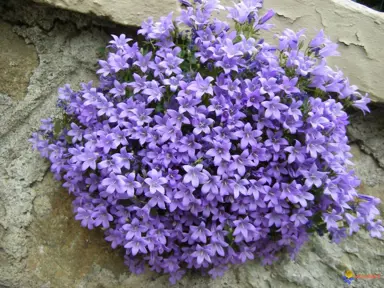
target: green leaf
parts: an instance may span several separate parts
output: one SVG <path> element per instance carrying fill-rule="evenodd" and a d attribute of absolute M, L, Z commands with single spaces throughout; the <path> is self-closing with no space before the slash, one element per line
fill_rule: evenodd
<path fill-rule="evenodd" d="M 159 102 L 156 106 L 155 109 L 156 112 L 163 112 L 164 111 L 164 107 L 163 107 L 162 103 Z"/>
<path fill-rule="evenodd" d="M 230 228 L 226 231 L 230 232 L 225 236 L 228 238 L 230 246 L 231 245 L 232 245 L 234 239 L 233 236 L 233 232 L 234 232 L 232 228 Z"/>
<path fill-rule="evenodd" d="M 62 119 L 56 118 L 54 121 L 54 130 L 53 128 L 54 136 L 57 137 L 58 137 L 62 131 L 64 127 Z"/>

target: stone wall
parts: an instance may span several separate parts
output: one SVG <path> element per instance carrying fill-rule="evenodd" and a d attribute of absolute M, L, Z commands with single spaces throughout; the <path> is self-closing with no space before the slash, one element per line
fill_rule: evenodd
<path fill-rule="evenodd" d="M 277 16 L 272 21 L 276 26 L 271 33 L 265 33 L 264 37 L 270 41 L 274 33 L 280 32 L 287 27 L 298 30 L 306 27 L 308 36 L 313 36 L 322 28 L 333 41 L 339 44 L 339 50 L 343 56 L 333 58 L 330 62 L 344 71 L 351 81 L 357 85 L 361 90 L 369 93 L 374 100 L 384 100 L 384 81 L 382 81 L 382 75 L 384 64 L 384 14 L 348 0 L 265 0 L 265 9 L 275 9 Z M 125 25 L 139 26 L 144 19 L 150 16 L 157 18 L 173 11 L 177 15 L 180 9 L 177 0 L 151 0 L 147 1 L 135 0 L 34 0 L 34 1 L 84 13 L 91 13 Z M 220 0 L 223 4 L 228 6 L 237 1 L 228 0 Z"/>
<path fill-rule="evenodd" d="M 129 273 L 123 263 L 121 251 L 113 251 L 104 240 L 101 230 L 89 231 L 81 227 L 74 219 L 71 208 L 71 198 L 52 177 L 48 171 L 49 164 L 32 151 L 27 139 L 39 125 L 39 119 L 56 114 L 55 104 L 57 87 L 69 82 L 75 88 L 81 82 L 93 79 L 99 48 L 105 46 L 111 32 L 132 34 L 131 30 L 94 17 L 34 4 L 24 0 L 0 1 L 0 122 L 0 288 L 27 288 L 158 288 L 169 287 L 167 277 L 152 273 L 136 276 Z M 315 237 L 306 245 L 294 262 L 286 258 L 270 267 L 262 267 L 258 261 L 250 262 L 246 265 L 234 267 L 222 278 L 214 280 L 191 273 L 174 287 L 203 288 L 239 288 L 248 287 L 252 288 L 343 287 L 342 274 L 347 268 L 362 274 L 384 273 L 384 241 L 370 238 L 365 232 L 361 232 L 338 245 L 331 244 L 327 238 Z M 359 114 L 351 117 L 350 133 L 354 142 L 351 149 L 355 156 L 356 170 L 362 181 L 361 191 L 377 196 L 384 200 L 384 155 L 381 148 L 384 143 L 384 108 L 376 106 L 371 114 L 364 118 Z M 355 281 L 351 287 L 384 287 L 384 279 Z M 287 18 L 294 17 L 285 10 L 280 10 L 286 20 L 301 23 Z M 72 1 L 55 1 L 55 3 L 68 3 Z M 78 1 L 78 5 L 87 1 Z M 383 204 L 380 208 L 384 212 Z"/>
<path fill-rule="evenodd" d="M 340 57 L 332 57 L 329 62 L 335 67 L 341 68 L 353 83 L 358 86 L 361 90 L 369 93 L 374 100 L 384 100 L 384 81 L 382 81 L 382 76 L 384 64 L 384 51 L 382 47 L 384 46 L 384 14 L 348 0 L 286 0 L 282 1 L 278 0 L 265 0 L 265 7 L 274 9 L 278 16 L 272 21 L 276 26 L 273 32 L 278 32 L 288 27 L 294 30 L 306 28 L 306 33 L 308 37 L 313 36 L 321 29 L 335 42 L 339 45 Z"/>

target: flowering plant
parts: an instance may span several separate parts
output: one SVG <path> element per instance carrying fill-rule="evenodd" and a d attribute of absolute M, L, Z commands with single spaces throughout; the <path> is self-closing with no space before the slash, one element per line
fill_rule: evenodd
<path fill-rule="evenodd" d="M 335 243 L 364 227 L 369 230 L 372 237 L 381 237 L 381 220 L 376 220 L 378 199 L 357 193 L 358 179 L 347 167 L 351 157 L 346 130 L 348 119 L 345 109 L 351 105 L 367 112 L 369 97 L 361 95 L 342 73 L 327 66 L 326 57 L 337 55 L 336 46 L 321 32 L 304 48 L 303 31 L 295 32 L 288 29 L 277 36 L 278 46 L 272 46 L 260 39 L 259 32 L 271 28 L 267 21 L 274 15 L 273 10 L 259 17 L 262 0 L 244 0 L 233 7 L 222 8 L 218 0 L 181 0 L 184 9 L 175 24 L 171 14 L 155 22 L 148 18 L 137 33 L 145 38 L 140 44 L 122 35 L 109 42 L 107 59 L 99 61 L 100 82 L 96 88 L 89 82 L 76 92 L 67 85 L 59 90 L 58 106 L 62 108 L 63 116 L 55 120 L 45 119 L 40 129 L 31 139 L 35 148 L 51 162 L 51 171 L 76 198 L 73 202 L 75 217 L 88 230 L 101 225 L 112 248 L 125 247 L 125 262 L 134 273 L 141 273 L 146 263 L 157 272 L 169 273 L 171 282 L 176 282 L 189 269 L 196 269 L 215 277 L 222 274 L 230 264 L 244 263 L 248 259 L 261 258 L 264 264 L 271 264 L 284 251 L 293 257 L 312 233 L 327 234 Z M 234 30 L 225 22 L 212 18 L 213 13 L 225 9 L 234 24 Z"/>

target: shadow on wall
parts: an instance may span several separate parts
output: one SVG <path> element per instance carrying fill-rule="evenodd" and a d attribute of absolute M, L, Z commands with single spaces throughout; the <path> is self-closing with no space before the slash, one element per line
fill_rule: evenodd
<path fill-rule="evenodd" d="M 384 12 L 384 0 L 352 0 L 352 1 L 366 6 L 378 11 L 383 12 Z"/>

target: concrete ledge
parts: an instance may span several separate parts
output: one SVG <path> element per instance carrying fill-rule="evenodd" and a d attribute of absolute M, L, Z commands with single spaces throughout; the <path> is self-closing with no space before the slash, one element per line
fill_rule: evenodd
<path fill-rule="evenodd" d="M 265 8 L 272 8 L 278 13 L 273 22 L 276 26 L 271 33 L 266 33 L 265 38 L 272 42 L 273 34 L 281 31 L 286 28 L 295 29 L 307 28 L 307 36 L 312 37 L 322 28 L 333 41 L 338 43 L 341 56 L 330 59 L 330 65 L 339 67 L 350 78 L 350 82 L 356 85 L 363 91 L 369 93 L 375 101 L 384 101 L 384 82 L 383 78 L 384 70 L 384 14 L 348 0 L 314 0 L 310 1 L 304 0 L 265 0 Z M 115 22 L 123 25 L 136 26 L 140 25 L 142 21 L 151 16 L 156 19 L 173 11 L 178 15 L 180 8 L 177 0 L 33 0 L 33 1 L 84 13 L 91 13 L 102 17 L 106 17 Z M 221 0 L 223 5 L 232 5 L 232 0 Z"/>
<path fill-rule="evenodd" d="M 361 90 L 369 93 L 374 100 L 379 101 L 384 101 L 384 82 L 383 78 L 384 70 L 384 13 L 378 12 L 349 0 L 314 0 L 310 1 L 302 0 L 284 0 L 283 3 L 279 0 L 265 0 L 265 8 L 272 8 L 276 11 L 277 15 L 272 21 L 276 26 L 272 32 L 279 32 L 286 28 L 297 30 L 305 27 L 307 37 L 313 37 L 321 28 L 335 42 L 339 44 L 339 50 L 342 56 L 329 58 L 329 62 L 331 66 L 340 68 L 349 79 L 351 83 L 357 85 Z"/>
<path fill-rule="evenodd" d="M 180 9 L 180 7 L 177 0 L 33 0 L 34 2 L 46 4 L 65 9 L 83 13 L 90 13 L 97 16 L 109 18 L 112 21 L 123 25 L 132 26 L 137 26 L 141 25 L 142 21 L 151 16 L 156 19 L 167 14 L 173 10 L 176 14 Z"/>

